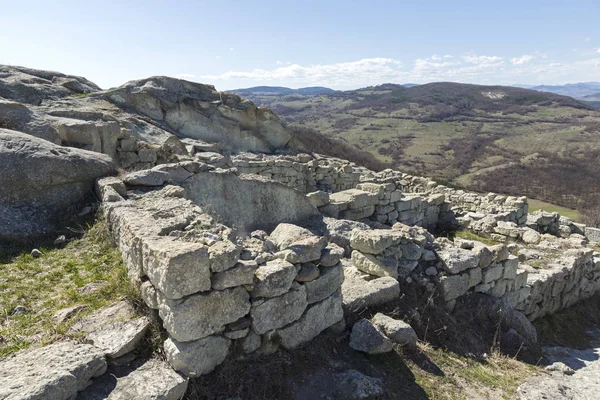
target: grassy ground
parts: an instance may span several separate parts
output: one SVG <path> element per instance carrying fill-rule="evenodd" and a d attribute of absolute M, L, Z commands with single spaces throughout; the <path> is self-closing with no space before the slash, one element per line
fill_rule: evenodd
<path fill-rule="evenodd" d="M 529 211 L 530 213 L 538 210 L 542 210 L 550 212 L 557 212 L 563 216 L 570 218 L 576 222 L 581 222 L 581 215 L 579 211 L 560 206 L 546 202 L 534 199 L 528 199 Z"/>
<path fill-rule="evenodd" d="M 5 256 L 0 259 L 0 357 L 6 356 L 33 345 L 41 345 L 69 337 L 68 328 L 81 317 L 95 310 L 120 299 L 137 299 L 137 294 L 128 277 L 120 253 L 114 244 L 105 222 L 101 218 L 94 226 L 83 229 L 83 236 L 72 241 L 62 248 L 42 248 L 42 257 L 34 258 L 27 252 L 17 255 Z M 86 305 L 87 309 L 62 324 L 56 324 L 53 317 L 57 310 L 79 304 Z M 93 282 L 98 283 L 99 290 L 89 294 L 82 293 L 80 289 Z M 27 311 L 22 314 L 14 314 L 17 307 L 25 307 Z"/>

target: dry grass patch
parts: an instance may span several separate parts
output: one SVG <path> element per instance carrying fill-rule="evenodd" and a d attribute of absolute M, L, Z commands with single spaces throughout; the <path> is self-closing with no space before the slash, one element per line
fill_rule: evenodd
<path fill-rule="evenodd" d="M 92 226 L 85 229 L 81 237 L 70 242 L 63 248 L 42 248 L 42 257 L 34 258 L 27 251 L 17 255 L 5 256 L 0 260 L 0 358 L 12 354 L 33 344 L 43 345 L 72 336 L 68 331 L 71 325 L 83 316 L 97 309 L 121 299 L 127 299 L 139 303 L 138 296 L 129 279 L 119 251 L 113 241 L 105 221 L 101 218 Z M 85 305 L 87 308 L 64 323 L 58 325 L 53 317 L 57 310 L 74 305 Z M 86 293 L 80 289 L 91 283 L 97 283 L 97 289 Z"/>

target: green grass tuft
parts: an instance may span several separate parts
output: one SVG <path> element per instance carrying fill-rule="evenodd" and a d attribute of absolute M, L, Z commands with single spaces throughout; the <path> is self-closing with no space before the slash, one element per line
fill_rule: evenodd
<path fill-rule="evenodd" d="M 121 299 L 138 300 L 138 293 L 130 281 L 120 253 L 113 241 L 105 221 L 101 218 L 78 239 L 72 241 L 63 248 L 41 248 L 43 255 L 39 258 L 33 258 L 28 252 L 0 260 L 0 357 L 6 356 L 35 344 L 47 344 L 68 336 L 68 328 L 81 317 L 97 309 Z M 55 324 L 53 316 L 57 310 L 79 304 L 87 305 L 88 309 L 60 325 Z M 92 282 L 102 282 L 99 291 L 89 294 L 78 293 L 78 289 Z M 25 306 L 29 312 L 19 315 L 11 315 L 17 306 Z"/>

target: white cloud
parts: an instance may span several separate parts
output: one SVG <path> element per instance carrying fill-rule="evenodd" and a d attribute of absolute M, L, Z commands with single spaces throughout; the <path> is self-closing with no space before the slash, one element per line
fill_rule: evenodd
<path fill-rule="evenodd" d="M 233 46 L 232 48 L 229 48 L 229 51 L 234 51 L 234 50 Z"/>
<path fill-rule="evenodd" d="M 220 59 L 222 57 L 218 56 L 215 56 L 216 59 Z"/>
<path fill-rule="evenodd" d="M 535 58 L 531 55 L 523 55 L 523 56 L 511 59 L 511 63 L 514 65 L 521 65 L 526 64 L 532 61 Z"/>
<path fill-rule="evenodd" d="M 180 74 L 176 75 L 177 78 L 182 79 L 191 79 L 196 77 L 195 75 L 186 73 L 182 73 L 184 74 Z"/>
<path fill-rule="evenodd" d="M 470 53 L 459 55 L 434 55 L 407 63 L 395 58 L 370 58 L 338 63 L 305 65 L 278 60 L 272 68 L 230 71 L 219 74 L 200 76 L 201 81 L 233 88 L 260 84 L 296 87 L 311 86 L 326 86 L 338 89 L 350 89 L 385 83 L 422 83 L 438 81 L 449 81 L 488 84 L 509 84 L 535 82 L 560 83 L 600 80 L 600 58 L 596 57 L 567 62 L 550 58 L 544 58 L 542 53 L 532 52 L 531 54 L 512 58 L 490 55 L 482 55 Z"/>
<path fill-rule="evenodd" d="M 599 53 L 600 55 L 600 49 L 599 47 L 596 51 L 596 53 Z"/>

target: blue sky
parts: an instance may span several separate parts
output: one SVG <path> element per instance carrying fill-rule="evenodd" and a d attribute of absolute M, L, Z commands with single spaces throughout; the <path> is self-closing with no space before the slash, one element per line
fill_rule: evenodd
<path fill-rule="evenodd" d="M 298 87 L 321 85 L 343 90 L 383 83 L 422 83 L 434 81 L 452 81 L 488 84 L 562 84 L 571 82 L 600 81 L 600 0 L 442 1 L 425 0 L 417 1 L 311 1 L 153 1 L 84 1 L 18 1 L 0 0 L 0 64 L 20 65 L 84 76 L 106 89 L 131 80 L 156 75 L 167 75 L 215 85 L 220 90 L 262 85 Z"/>

